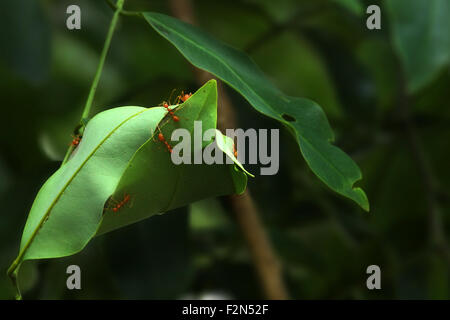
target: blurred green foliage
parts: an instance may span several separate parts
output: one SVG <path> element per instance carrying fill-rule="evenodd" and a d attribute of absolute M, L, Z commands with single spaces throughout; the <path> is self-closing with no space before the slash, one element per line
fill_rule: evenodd
<path fill-rule="evenodd" d="M 425 0 L 398 1 L 388 1 L 286 0 L 280 1 L 232 0 L 225 2 L 198 0 L 193 3 L 200 27 L 220 39 L 249 53 L 273 82 L 286 93 L 318 101 L 324 109 L 336 134 L 336 144 L 349 154 L 361 168 L 364 178 L 360 183 L 371 201 L 371 211 L 368 215 L 354 204 L 330 191 L 309 171 L 292 137 L 281 127 L 280 170 L 276 176 L 260 176 L 248 183 L 282 265 L 292 299 L 329 298 L 440 298 L 449 298 L 449 255 L 433 242 L 435 229 L 430 228 L 431 213 L 436 211 L 441 216 L 437 227 L 445 234 L 450 233 L 450 139 L 449 124 L 450 78 L 447 47 L 414 37 L 403 38 L 401 30 L 421 30 L 427 15 L 418 9 Z M 76 0 L 82 11 L 82 30 L 70 31 L 65 28 L 66 9 L 73 1 L 0 1 L 0 89 L 4 113 L 0 143 L 0 196 L 2 207 L 0 230 L 0 275 L 4 273 L 16 254 L 26 217 L 38 189 L 56 169 L 71 139 L 71 134 L 81 114 L 112 13 L 111 9 L 102 1 Z M 227 204 L 221 199 L 209 199 L 164 215 L 155 217 L 94 239 L 79 255 L 23 265 L 20 282 L 25 298 L 49 299 L 132 298 L 179 298 L 211 292 L 221 293 L 234 298 L 261 298 L 262 294 L 246 245 Z M 121 105 L 153 106 L 168 98 L 172 89 L 194 91 L 196 87 L 191 67 L 173 47 L 151 29 L 142 19 L 123 17 L 114 37 L 94 104 L 94 112 Z M 227 89 L 237 110 L 240 128 L 277 128 L 277 123 L 258 114 L 235 92 Z M 365 8 L 374 2 L 382 8 L 382 30 L 370 31 L 365 28 Z M 78 264 L 82 271 L 82 291 L 66 290 L 66 266 Z M 126 3 L 128 10 L 149 10 L 172 14 L 165 1 L 136 1 Z M 372 264 L 380 265 L 382 273 L 382 290 L 370 291 L 366 288 L 366 267 Z M 408 118 L 418 139 L 426 169 L 411 144 L 411 135 L 401 107 L 407 102 Z M 445 36 L 448 31 L 449 11 L 443 8 L 432 26 Z M 0 276 L 0 298 L 12 298 L 12 289 L 6 276 Z M 409 93 L 405 102 L 404 81 L 408 83 Z M 425 181 L 427 176 L 435 178 L 432 187 Z M 432 67 L 420 65 L 428 60 Z"/>

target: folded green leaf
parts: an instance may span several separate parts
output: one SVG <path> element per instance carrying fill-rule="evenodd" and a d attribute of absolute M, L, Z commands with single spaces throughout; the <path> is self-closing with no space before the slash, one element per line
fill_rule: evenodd
<path fill-rule="evenodd" d="M 60 257 L 73 254 L 81 250 L 95 234 L 102 216 L 103 206 L 105 202 L 114 191 L 126 166 L 136 151 L 150 136 L 150 129 L 155 128 L 165 114 L 164 108 L 121 107 L 109 110 L 99 114 L 91 120 L 85 131 L 84 137 L 70 160 L 50 177 L 40 190 L 34 202 L 30 212 L 23 232 L 18 259 L 16 261 L 20 262 L 24 260 Z"/>
<path fill-rule="evenodd" d="M 121 107 L 102 112 L 89 121 L 80 144 L 74 151 L 69 161 L 53 174 L 42 187 L 33 204 L 23 232 L 19 254 L 7 272 L 14 280 L 21 263 L 26 260 L 61 257 L 73 254 L 83 249 L 94 235 L 109 231 L 161 212 L 175 208 L 206 197 L 244 192 L 246 186 L 247 178 L 244 172 L 231 165 L 174 165 L 164 144 L 154 137 L 161 131 L 170 142 L 170 133 L 176 128 L 183 128 L 192 133 L 195 119 L 201 121 L 205 130 L 216 128 L 217 96 L 217 88 L 215 80 L 211 80 L 201 88 L 186 102 L 175 108 L 180 121 L 174 122 L 165 108 Z M 124 196 L 121 192 L 126 192 L 131 196 L 128 205 L 134 205 L 127 211 L 125 207 L 116 214 L 111 210 L 111 202 Z M 213 142 L 204 140 L 202 147 Z"/>
<path fill-rule="evenodd" d="M 160 213 L 183 206 L 194 201 L 214 196 L 241 193 L 246 189 L 247 176 L 243 171 L 235 168 L 235 165 L 205 164 L 183 164 L 175 165 L 171 160 L 171 155 L 164 144 L 156 136 L 161 132 L 169 144 L 174 145 L 170 138 L 173 131 L 178 128 L 185 128 L 193 138 L 194 136 L 194 121 L 202 121 L 202 132 L 195 132 L 203 136 L 204 131 L 216 128 L 217 110 L 217 85 L 215 80 L 210 80 L 184 103 L 173 110 L 179 119 L 179 122 L 174 122 L 170 117 L 166 117 L 153 137 L 138 150 L 124 173 L 117 189 L 113 196 L 113 203 L 122 200 L 126 195 L 130 196 L 129 204 L 117 212 L 110 210 L 106 211 L 101 225 L 97 234 L 102 234 Z M 220 145 L 221 150 L 226 154 L 232 153 L 232 145 Z M 208 141 L 203 143 L 203 147 L 214 142 Z M 193 139 L 191 139 L 191 150 L 194 150 Z"/>
<path fill-rule="evenodd" d="M 334 139 L 333 134 L 323 110 L 317 104 L 310 100 L 285 95 L 270 83 L 261 71 L 248 56 L 218 41 L 195 27 L 165 15 L 149 12 L 144 12 L 143 16 L 155 30 L 173 44 L 192 64 L 213 74 L 227 83 L 246 98 L 253 107 L 260 112 L 279 121 L 288 127 L 296 138 L 304 158 L 314 173 L 333 190 L 355 201 L 365 210 L 369 210 L 368 200 L 363 190 L 352 185 L 362 178 L 360 170 L 350 157 L 341 150 L 329 143 Z"/>
<path fill-rule="evenodd" d="M 228 157 L 232 159 L 235 164 L 244 172 L 248 175 L 252 177 L 254 177 L 254 175 L 247 171 L 235 156 L 233 152 L 234 150 L 234 142 L 231 138 L 224 135 L 218 130 L 216 130 L 216 133 L 215 140 L 218 146 Z"/>

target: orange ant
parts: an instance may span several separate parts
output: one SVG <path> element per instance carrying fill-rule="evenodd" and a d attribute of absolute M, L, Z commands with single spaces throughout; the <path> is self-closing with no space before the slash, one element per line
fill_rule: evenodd
<path fill-rule="evenodd" d="M 171 116 L 174 121 L 177 122 L 179 121 L 179 117 L 173 114 L 175 113 L 170 109 L 168 104 L 167 102 L 163 102 L 164 109 L 165 108 L 166 108 L 168 112 Z"/>
<path fill-rule="evenodd" d="M 72 139 L 71 145 L 75 147 L 78 146 L 81 141 L 81 137 L 82 138 L 80 135 L 76 135 L 74 136 L 73 137 L 73 141 Z"/>
<path fill-rule="evenodd" d="M 237 151 L 236 146 L 237 145 L 233 144 L 233 153 L 236 159 L 238 156 L 238 155 Z"/>
<path fill-rule="evenodd" d="M 161 132 L 158 135 L 158 139 L 165 144 L 169 152 L 172 153 L 172 148 L 169 143 L 165 140 L 165 138 Z"/>
<path fill-rule="evenodd" d="M 164 109 L 165 107 L 167 111 L 175 122 L 177 122 L 179 121 L 179 117 L 174 114 L 174 111 L 171 110 L 169 106 L 169 105 L 173 92 L 176 90 L 174 89 L 171 94 L 169 98 L 169 102 L 164 101 L 163 104 L 162 102 Z M 185 95 L 183 90 L 180 95 L 177 98 L 176 104 L 177 102 L 177 105 L 180 101 L 185 102 L 192 94 L 193 93 L 186 94 Z"/>
<path fill-rule="evenodd" d="M 189 99 L 192 95 L 192 93 L 186 94 L 185 94 L 183 90 L 180 95 L 177 98 L 177 102 L 181 101 L 184 102 Z"/>
<path fill-rule="evenodd" d="M 120 208 L 124 206 L 130 199 L 131 198 L 129 194 L 125 194 L 123 200 L 119 202 L 116 201 L 116 204 L 110 209 L 114 212 L 118 212 Z"/>
<path fill-rule="evenodd" d="M 177 122 L 179 121 L 179 117 L 174 114 L 174 111 L 171 110 L 169 106 L 171 98 L 175 90 L 176 89 L 172 90 L 171 94 L 169 98 L 169 102 L 163 101 L 162 105 L 167 111 L 175 122 Z"/>

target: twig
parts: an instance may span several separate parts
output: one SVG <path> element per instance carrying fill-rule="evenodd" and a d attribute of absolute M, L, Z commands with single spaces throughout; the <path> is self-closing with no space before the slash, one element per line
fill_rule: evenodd
<path fill-rule="evenodd" d="M 261 220 L 257 209 L 248 189 L 241 195 L 234 195 L 227 197 L 230 203 L 240 228 L 246 241 L 259 277 L 266 299 L 281 300 L 288 299 L 288 295 L 282 277 L 282 270 L 281 265 L 274 252 Z"/>
<path fill-rule="evenodd" d="M 83 123 L 83 121 L 89 114 L 93 99 L 100 77 L 103 67 L 107 52 L 109 48 L 112 37 L 117 21 L 120 11 L 123 6 L 124 0 L 117 0 L 117 9 L 112 19 L 107 36 L 101 55 L 100 60 L 89 94 L 82 116 L 80 122 L 81 126 Z M 7 274 L 10 278 L 16 290 L 16 299 L 20 300 L 22 298 L 21 295 L 17 280 L 18 269 L 21 264 L 26 251 L 34 237 L 35 233 L 34 233 L 30 240 L 22 247 L 17 257 L 8 269 Z M 73 145 L 71 145 L 68 150 L 64 159 L 62 165 L 66 162 L 69 156 L 73 149 Z"/>
<path fill-rule="evenodd" d="M 121 9 L 119 13 L 120 15 L 129 16 L 141 16 L 141 12 L 139 11 L 130 11 Z M 119 8 L 118 7 L 112 0 L 106 0 L 107 3 L 110 7 L 112 9 L 115 11 Z"/>
<path fill-rule="evenodd" d="M 282 279 L 282 272 L 280 264 L 272 248 L 268 237 L 261 221 L 260 216 L 253 200 L 248 190 L 241 195 L 234 195 L 227 198 L 230 203 L 238 223 L 249 248 L 255 268 L 256 268 L 262 288 L 267 299 L 287 299 L 288 295 Z M 226 128 L 236 128 L 235 112 L 230 100 L 218 81 L 219 98 L 218 117 L 218 127 L 223 133 Z M 193 8 L 190 0 L 171 0 L 170 3 L 173 14 L 178 18 L 195 25 L 195 20 L 193 12 Z M 208 73 L 199 69 L 195 69 L 196 80 L 201 84 L 213 77 Z"/>
<path fill-rule="evenodd" d="M 123 6 L 125 0 L 117 0 L 116 9 L 112 18 L 107 35 L 105 41 L 101 54 L 99 62 L 89 93 L 82 115 L 79 123 L 80 125 L 79 133 L 83 134 L 84 126 L 85 126 L 84 121 L 89 116 L 93 101 L 96 92 L 103 68 L 106 58 L 108 52 L 118 19 L 119 15 L 122 10 Z M 75 146 L 71 145 L 68 149 L 61 165 L 64 165 L 67 161 Z"/>

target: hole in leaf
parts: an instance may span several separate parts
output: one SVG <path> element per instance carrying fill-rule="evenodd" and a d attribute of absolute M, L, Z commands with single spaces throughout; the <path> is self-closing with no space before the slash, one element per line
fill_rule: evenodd
<path fill-rule="evenodd" d="M 291 122 L 295 122 L 296 120 L 295 118 L 287 114 L 282 114 L 282 118 L 287 121 Z"/>

